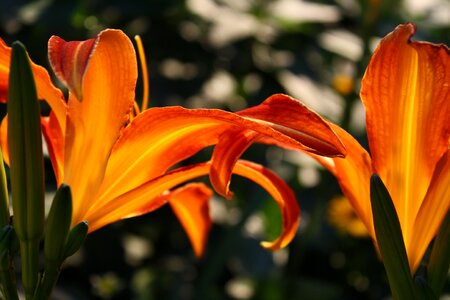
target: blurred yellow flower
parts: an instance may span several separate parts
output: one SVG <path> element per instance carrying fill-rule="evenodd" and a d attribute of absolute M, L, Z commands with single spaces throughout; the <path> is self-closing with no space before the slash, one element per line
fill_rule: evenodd
<path fill-rule="evenodd" d="M 336 196 L 330 200 L 327 213 L 327 218 L 328 222 L 336 228 L 339 232 L 348 234 L 355 237 L 368 237 L 369 234 L 365 226 L 355 213 L 354 210 L 348 200 L 345 196 Z"/>
<path fill-rule="evenodd" d="M 335 74 L 332 80 L 332 85 L 336 91 L 345 96 L 351 94 L 354 89 L 354 80 L 352 76 L 345 74 Z"/>

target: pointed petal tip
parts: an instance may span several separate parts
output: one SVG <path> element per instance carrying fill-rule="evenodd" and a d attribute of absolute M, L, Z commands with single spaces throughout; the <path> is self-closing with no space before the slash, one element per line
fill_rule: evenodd
<path fill-rule="evenodd" d="M 267 241 L 263 241 L 259 243 L 263 248 L 267 250 L 274 251 L 280 250 L 288 246 L 294 238 L 295 236 L 295 232 L 294 232 L 287 236 L 281 237 L 280 237 L 276 240 L 271 242 Z M 300 222 L 300 218 L 296 218 L 298 219 L 290 225 L 294 228 L 298 228 Z"/>
<path fill-rule="evenodd" d="M 213 193 L 208 187 L 201 183 L 191 183 L 177 189 L 171 193 L 169 203 L 172 209 L 182 225 L 189 238 L 195 254 L 197 258 L 201 258 L 205 251 L 209 233 L 212 225 L 212 222 L 210 214 L 209 201 Z"/>

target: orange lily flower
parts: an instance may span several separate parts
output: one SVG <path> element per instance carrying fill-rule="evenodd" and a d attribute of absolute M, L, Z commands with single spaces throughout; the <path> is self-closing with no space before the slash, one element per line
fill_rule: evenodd
<path fill-rule="evenodd" d="M 135 89 L 137 77 L 137 67 L 135 51 L 129 38 L 121 31 L 108 29 L 100 33 L 96 38 L 84 41 L 67 42 L 54 35 L 49 41 L 49 57 L 52 68 L 59 79 L 69 90 L 68 101 L 64 100 L 62 92 L 54 87 L 46 71 L 37 65 L 33 65 L 39 97 L 47 101 L 52 110 L 49 116 L 42 119 L 43 131 L 58 184 L 65 183 L 71 186 L 73 197 L 73 211 L 72 226 L 83 220 L 89 221 L 89 230 L 93 231 L 118 220 L 152 211 L 169 201 L 188 234 L 197 256 L 202 254 L 210 224 L 207 202 L 212 193 L 204 184 L 196 183 L 179 186 L 200 176 L 209 175 L 215 190 L 226 197 L 230 198 L 229 184 L 232 172 L 257 182 L 270 193 L 280 208 L 283 217 L 282 232 L 274 242 L 263 242 L 263 246 L 270 249 L 284 247 L 294 237 L 299 221 L 299 208 L 293 192 L 286 183 L 269 170 L 259 165 L 238 158 L 254 142 L 279 144 L 321 155 L 341 156 L 346 152 L 340 141 L 326 121 L 294 99 L 285 95 L 274 95 L 259 105 L 237 113 L 213 109 L 186 109 L 178 106 L 147 109 L 130 120 L 129 116 L 135 100 Z M 5 100 L 10 49 L 0 40 L 0 99 Z M 211 161 L 178 168 L 173 167 L 209 145 L 215 145 Z"/>
<path fill-rule="evenodd" d="M 430 242 L 436 234 L 450 207 L 450 156 L 449 152 L 450 130 L 450 69 L 449 48 L 445 45 L 438 45 L 422 42 L 411 42 L 410 38 L 415 32 L 415 25 L 408 23 L 399 26 L 391 33 L 382 39 L 369 64 L 362 81 L 361 97 L 366 110 L 366 125 L 371 155 L 349 134 L 337 125 L 331 124 L 348 151 L 345 159 L 315 157 L 336 176 L 343 192 L 349 200 L 356 213 L 363 222 L 376 244 L 370 200 L 370 176 L 377 172 L 389 191 L 398 215 L 410 266 L 412 273 L 416 270 Z"/>

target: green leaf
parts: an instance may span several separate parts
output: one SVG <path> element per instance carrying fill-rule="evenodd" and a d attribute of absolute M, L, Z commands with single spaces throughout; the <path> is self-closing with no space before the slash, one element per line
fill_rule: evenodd
<path fill-rule="evenodd" d="M 25 291 L 26 298 L 30 299 L 34 292 L 38 279 L 39 243 L 43 233 L 44 223 L 44 173 L 40 118 L 40 108 L 37 96 L 36 87 L 30 62 L 24 46 L 16 41 L 12 46 L 12 52 L 9 78 L 7 111 L 8 115 L 8 142 L 10 158 L 10 168 L 11 190 L 14 219 L 14 227 L 20 242 L 22 265 L 22 280 Z"/>
<path fill-rule="evenodd" d="M 448 277 L 448 273 L 450 266 L 450 213 L 447 213 L 446 217 L 441 227 L 435 240 L 433 245 L 429 262 L 428 267 L 428 281 L 431 288 L 436 295 L 440 295 L 443 289 Z"/>
<path fill-rule="evenodd" d="M 370 180 L 370 187 L 371 203 L 376 237 L 381 256 L 386 270 L 392 293 L 394 299 L 417 299 L 414 291 L 415 287 L 409 266 L 401 229 L 397 214 L 393 203 L 388 191 L 377 174 L 373 174 Z"/>

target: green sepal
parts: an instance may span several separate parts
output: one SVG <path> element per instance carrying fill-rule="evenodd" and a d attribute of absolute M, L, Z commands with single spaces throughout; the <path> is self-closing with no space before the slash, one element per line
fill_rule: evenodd
<path fill-rule="evenodd" d="M 72 213 L 72 197 L 70 188 L 68 185 L 62 184 L 56 193 L 51 206 L 47 219 L 45 234 L 44 250 L 46 261 L 50 261 L 59 265 L 63 261 L 65 247 L 71 223 Z"/>
<path fill-rule="evenodd" d="M 436 295 L 440 295 L 448 278 L 448 274 L 450 266 L 450 213 L 448 212 L 435 240 L 432 248 L 428 266 L 428 281 L 431 288 Z"/>
<path fill-rule="evenodd" d="M 70 232 L 68 236 L 67 241 L 64 252 L 64 259 L 71 256 L 77 252 L 81 247 L 88 233 L 88 225 L 87 221 L 82 221 L 73 228 Z"/>
<path fill-rule="evenodd" d="M 415 293 L 415 288 L 409 265 L 401 229 L 397 214 L 393 203 L 388 191 L 377 174 L 372 174 L 370 181 L 370 191 L 372 211 L 375 231 L 378 247 L 385 267 L 392 293 L 394 299 L 402 300 L 403 299 L 417 299 Z"/>
<path fill-rule="evenodd" d="M 13 223 L 20 242 L 20 247 L 22 263 L 22 281 L 26 298 L 30 299 L 35 289 L 38 279 L 39 242 L 43 234 L 44 224 L 44 172 L 40 117 L 40 108 L 33 74 L 30 62 L 24 46 L 19 42 L 13 42 L 9 78 L 7 111 L 8 113 L 8 142 L 10 158 L 10 174 L 12 203 L 14 216 Z"/>

